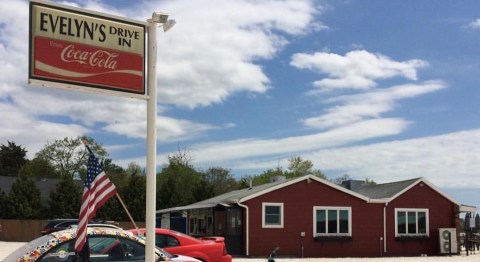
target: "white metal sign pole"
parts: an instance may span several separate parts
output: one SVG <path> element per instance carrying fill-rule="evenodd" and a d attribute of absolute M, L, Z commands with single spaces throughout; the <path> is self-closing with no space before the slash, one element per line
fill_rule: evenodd
<path fill-rule="evenodd" d="M 157 140 L 156 129 L 157 105 L 157 75 L 156 71 L 157 55 L 157 42 L 156 38 L 157 24 L 152 19 L 148 19 L 148 55 L 147 74 L 148 72 L 147 82 L 148 94 L 149 98 L 147 102 L 147 155 L 146 164 L 147 168 L 146 187 L 146 248 L 145 261 L 151 262 L 155 261 L 155 222 L 156 200 L 156 156 L 157 152 L 156 144 Z"/>

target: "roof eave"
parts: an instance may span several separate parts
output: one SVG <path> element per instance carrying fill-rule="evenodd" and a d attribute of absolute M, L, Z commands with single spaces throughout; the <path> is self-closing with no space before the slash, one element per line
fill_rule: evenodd
<path fill-rule="evenodd" d="M 249 200 L 257 197 L 262 195 L 276 190 L 290 185 L 304 180 L 308 183 L 312 180 L 319 182 L 338 190 L 342 192 L 353 196 L 363 200 L 366 202 L 369 202 L 369 198 L 365 196 L 330 182 L 326 180 L 313 175 L 307 175 L 305 176 L 299 177 L 295 179 L 289 180 L 283 183 L 267 188 L 266 189 L 244 197 L 239 199 L 237 203 L 242 203 Z"/>

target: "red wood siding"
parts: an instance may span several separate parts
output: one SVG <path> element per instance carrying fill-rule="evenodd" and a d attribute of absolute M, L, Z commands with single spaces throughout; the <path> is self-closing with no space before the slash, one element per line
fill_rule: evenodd
<path fill-rule="evenodd" d="M 420 256 L 421 254 L 434 255 L 438 255 L 440 251 L 439 247 L 438 228 L 456 228 L 456 218 L 459 215 L 455 213 L 456 205 L 452 202 L 427 185 L 421 182 L 388 204 L 387 211 L 387 256 Z M 395 208 L 425 208 L 429 210 L 429 239 L 422 241 L 418 240 L 400 241 L 395 238 Z"/>
<path fill-rule="evenodd" d="M 380 239 L 383 235 L 383 204 L 368 204 L 363 200 L 316 181 L 309 182 L 305 180 L 274 191 L 245 202 L 249 209 L 250 256 L 261 256 L 266 257 L 276 246 L 280 246 L 278 256 L 291 256 L 302 257 L 302 241 L 301 232 L 305 232 L 303 255 L 309 257 L 380 256 Z M 313 206 L 351 207 L 352 217 L 352 241 L 338 242 L 317 242 L 313 236 Z M 284 228 L 262 228 L 262 206 L 263 202 L 284 203 Z"/>
<path fill-rule="evenodd" d="M 302 243 L 303 245 L 303 257 L 367 257 L 390 256 L 418 256 L 422 254 L 433 255 L 439 255 L 438 228 L 450 227 L 455 229 L 457 216 L 455 204 L 424 183 L 415 186 L 391 202 L 387 206 L 383 203 L 367 203 L 366 201 L 316 181 L 308 182 L 304 180 L 246 201 L 244 204 L 248 206 L 249 216 L 249 255 L 255 257 L 266 257 L 277 246 L 281 246 L 277 256 L 302 257 Z M 314 206 L 351 207 L 352 241 L 315 241 L 314 236 L 314 221 L 313 210 Z M 422 241 L 398 241 L 395 237 L 395 208 L 420 208 L 429 210 L 429 239 Z M 284 228 L 262 228 L 262 206 L 264 202 L 273 203 L 283 203 L 284 211 Z M 386 212 L 386 241 L 387 253 L 384 253 L 383 245 L 384 227 L 384 207 Z M 306 233 L 304 239 L 300 235 L 301 231 Z M 247 226 L 246 219 L 244 216 L 244 225 Z M 244 236 L 246 236 L 246 229 L 244 228 Z M 246 247 L 245 239 L 243 247 Z"/>

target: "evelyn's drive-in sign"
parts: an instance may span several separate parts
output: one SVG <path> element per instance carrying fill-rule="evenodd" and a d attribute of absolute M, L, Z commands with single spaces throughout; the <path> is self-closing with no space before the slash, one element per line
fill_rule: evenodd
<path fill-rule="evenodd" d="M 139 94 L 145 94 L 145 23 L 111 16 L 99 13 L 62 5 L 32 0 L 30 4 L 30 62 L 29 79 L 53 82 L 65 87 L 75 86 L 88 87 Z"/>

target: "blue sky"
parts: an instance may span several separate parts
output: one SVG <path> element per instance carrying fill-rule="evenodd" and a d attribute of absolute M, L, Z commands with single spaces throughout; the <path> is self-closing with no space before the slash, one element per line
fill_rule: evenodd
<path fill-rule="evenodd" d="M 219 166 L 230 169 L 236 177 L 255 174 L 278 167 L 286 169 L 289 157 L 298 156 L 311 161 L 331 179 L 346 174 L 355 179 L 369 178 L 380 183 L 420 177 L 424 177 L 462 203 L 480 206 L 480 90 L 480 1 L 364 1 L 356 0 L 296 1 L 207 0 L 141 1 L 87 0 L 55 2 L 145 21 L 155 11 L 168 12 L 178 23 L 168 33 L 158 32 L 158 166 L 165 165 L 168 155 L 173 155 L 180 149 L 190 152 L 193 165 L 199 169 Z M 28 1 L 7 0 L 0 2 L 0 63 L 2 75 L 0 82 L 0 144 L 13 141 L 27 149 L 29 159 L 49 141 L 81 135 L 91 136 L 106 147 L 115 163 L 125 167 L 132 161 L 144 166 L 146 149 L 146 104 L 144 100 L 122 98 L 28 85 Z"/>

